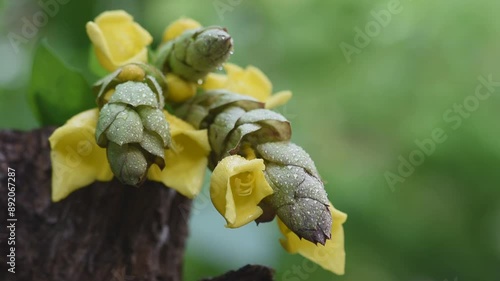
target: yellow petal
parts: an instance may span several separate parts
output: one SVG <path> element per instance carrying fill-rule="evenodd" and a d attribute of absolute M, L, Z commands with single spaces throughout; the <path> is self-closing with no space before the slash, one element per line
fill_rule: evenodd
<path fill-rule="evenodd" d="M 228 77 L 226 75 L 222 74 L 213 73 L 209 73 L 206 77 L 205 80 L 201 86 L 203 89 L 207 90 L 220 89 L 224 89 L 227 84 Z"/>
<path fill-rule="evenodd" d="M 278 107 L 285 104 L 286 103 L 291 99 L 292 95 L 291 91 L 281 91 L 275 94 L 274 94 L 266 100 L 265 107 L 266 109 L 270 109 Z"/>
<path fill-rule="evenodd" d="M 249 87 L 248 91 L 251 91 L 251 93 L 245 93 L 252 96 L 261 101 L 266 101 L 270 96 L 272 92 L 272 84 L 264 73 L 257 68 L 252 66 L 248 66 L 245 71 L 245 75 L 244 78 Z"/>
<path fill-rule="evenodd" d="M 225 158 L 218 163 L 212 174 L 210 191 L 213 204 L 220 214 L 226 219 L 227 227 L 234 228 L 244 225 L 258 218 L 264 212 L 258 205 L 262 199 L 273 193 L 272 189 L 267 182 L 263 173 L 265 166 L 262 159 L 256 159 L 248 160 L 238 155 L 234 155 Z"/>
<path fill-rule="evenodd" d="M 192 198 L 200 192 L 207 166 L 207 157 L 210 151 L 210 147 L 206 130 L 196 130 L 191 125 L 172 115 L 164 111 L 167 120 L 170 126 L 170 131 L 174 147 L 165 151 L 165 161 L 166 165 L 164 169 L 160 170 L 156 164 L 152 165 L 148 172 L 148 179 L 161 182 L 167 186 L 176 190 L 188 198 Z"/>
<path fill-rule="evenodd" d="M 166 73 L 166 82 L 168 86 L 168 91 L 167 100 L 174 102 L 182 102 L 187 100 L 194 96 L 196 92 L 196 84 L 184 80 L 180 78 L 176 75 L 171 73 Z"/>
<path fill-rule="evenodd" d="M 252 66 L 249 66 L 245 69 L 243 69 L 238 66 L 233 64 L 228 63 L 224 65 L 228 78 L 226 84 L 224 88 L 230 91 L 241 94 L 250 96 L 255 98 L 260 101 L 264 102 L 268 99 L 271 94 L 272 86 L 270 82 L 266 76 L 258 69 Z"/>
<path fill-rule="evenodd" d="M 97 58 L 100 63 L 104 68 L 109 70 L 115 67 L 110 60 L 111 55 L 109 47 L 105 39 L 104 35 L 100 29 L 98 25 L 93 22 L 87 22 L 86 26 L 86 30 L 87 34 L 93 45 L 93 48 Z"/>
<path fill-rule="evenodd" d="M 291 98 L 292 94 L 290 91 L 282 91 L 272 95 L 272 85 L 270 81 L 264 73 L 256 67 L 248 66 L 245 70 L 235 64 L 227 63 L 224 66 L 227 75 L 211 73 L 207 76 L 201 87 L 206 90 L 221 89 L 225 89 L 232 92 L 253 97 L 261 102 L 265 102 L 268 109 L 277 107 L 283 105 Z"/>
<path fill-rule="evenodd" d="M 242 78 L 243 74 L 244 75 L 244 69 L 235 64 L 230 63 L 226 63 L 225 65 L 224 63 L 224 69 L 226 72 L 229 77 L 230 75 L 230 78 L 236 80 Z"/>
<path fill-rule="evenodd" d="M 227 75 L 210 73 L 207 77 L 201 87 L 206 90 L 217 89 L 225 89 L 236 93 L 253 97 L 262 102 L 269 102 L 273 105 L 282 105 L 291 97 L 291 93 L 287 91 L 278 93 L 279 95 L 271 99 L 272 85 L 270 81 L 264 73 L 256 67 L 248 66 L 245 70 L 235 64 L 227 63 L 223 66 Z"/>
<path fill-rule="evenodd" d="M 51 160 L 53 169 L 52 176 L 52 200 L 55 202 L 62 200 L 74 191 L 88 185 L 97 180 L 102 181 L 108 181 L 112 179 L 113 175 L 107 160 L 106 151 L 97 145 L 95 139 L 95 128 L 98 118 L 98 109 L 91 109 L 77 115 L 68 120 L 65 125 L 55 130 L 49 139 L 51 148 Z"/>
<path fill-rule="evenodd" d="M 194 20 L 189 18 L 180 18 L 174 22 L 169 25 L 165 30 L 162 37 L 162 42 L 166 42 L 173 39 L 177 37 L 187 30 L 196 29 L 201 27 L 201 24 Z"/>
<path fill-rule="evenodd" d="M 287 252 L 292 253 L 298 253 L 308 259 L 318 264 L 323 268 L 339 275 L 343 275 L 345 267 L 344 233 L 342 224 L 346 221 L 347 215 L 344 213 L 337 210 L 330 204 L 330 210 L 333 220 L 331 232 L 331 239 L 326 241 L 325 245 L 320 244 L 316 245 L 309 241 L 300 238 L 290 230 L 278 219 L 278 223 L 280 230 L 285 237 L 285 239 L 280 239 L 280 243 Z"/>
<path fill-rule="evenodd" d="M 123 22 L 123 23 L 132 21 L 133 17 L 125 11 L 123 10 L 112 10 L 108 11 L 103 12 L 95 18 L 95 22 L 98 24 L 106 24 L 109 22 Z"/>
<path fill-rule="evenodd" d="M 153 40 L 152 36 L 143 28 L 138 24 L 133 21 L 133 17 L 122 10 L 105 12 L 98 16 L 94 22 L 88 22 L 86 25 L 86 31 L 93 45 L 98 59 L 102 66 L 110 71 L 112 71 L 123 65 L 134 62 L 147 62 L 147 47 Z"/>

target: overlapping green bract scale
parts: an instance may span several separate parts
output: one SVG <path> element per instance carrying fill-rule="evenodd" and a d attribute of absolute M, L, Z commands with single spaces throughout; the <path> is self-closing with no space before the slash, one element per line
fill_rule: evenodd
<path fill-rule="evenodd" d="M 115 89 L 117 85 L 121 84 L 129 80 L 123 80 L 121 77 L 125 68 L 129 66 L 137 66 L 144 70 L 146 76 L 142 78 L 140 82 L 144 82 L 153 92 L 156 96 L 160 108 L 164 108 L 164 95 L 166 95 L 167 90 L 167 86 L 163 74 L 159 70 L 152 66 L 146 64 L 132 63 L 116 70 L 98 81 L 93 85 L 93 90 L 96 95 L 96 101 L 100 109 L 107 103 L 106 94 L 111 90 Z"/>
<path fill-rule="evenodd" d="M 207 27 L 187 31 L 177 38 L 163 45 L 159 49 L 155 65 L 137 64 L 126 65 L 98 81 L 94 87 L 97 98 L 97 103 L 101 111 L 96 130 L 96 140 L 99 145 L 108 148 L 108 160 L 113 172 L 122 182 L 133 185 L 138 185 L 146 178 L 147 170 L 155 162 L 162 170 L 165 165 L 164 149 L 172 146 L 167 122 L 162 111 L 167 88 L 163 73 L 173 73 L 187 81 L 193 82 L 203 78 L 211 71 L 222 65 L 228 58 L 232 52 L 232 39 L 225 29 L 218 27 Z M 137 165 L 133 165 L 133 161 L 137 161 Z"/>
<path fill-rule="evenodd" d="M 290 142 L 291 134 L 290 123 L 282 115 L 264 108 L 264 104 L 250 97 L 229 92 L 225 90 L 213 90 L 202 93 L 180 108 L 177 113 L 194 126 L 201 129 L 208 129 L 209 139 L 212 150 L 209 166 L 212 170 L 222 158 L 231 155 L 238 154 L 249 157 L 247 150 L 249 146 L 257 157 L 263 159 L 266 166 L 265 175 L 268 182 L 275 192 L 260 202 L 264 213 L 256 222 L 264 222 L 272 220 L 276 215 L 294 232 L 300 237 L 316 243 L 324 244 L 331 236 L 332 218 L 328 208 L 329 204 L 324 185 L 310 156 L 300 147 Z"/>
<path fill-rule="evenodd" d="M 186 31 L 180 36 L 160 46 L 155 64 L 160 69 L 165 73 L 169 72 L 177 75 L 186 81 L 195 82 L 205 77 L 209 72 L 213 71 L 224 63 L 228 58 L 232 52 L 233 44 L 232 39 L 225 29 L 218 27 L 206 27 L 198 29 Z"/>
<path fill-rule="evenodd" d="M 272 196 L 265 198 L 261 204 L 271 206 L 271 208 L 285 224 L 299 236 L 313 242 L 317 242 L 324 244 L 331 235 L 332 218 L 328 209 L 329 203 L 326 192 L 313 162 L 309 155 L 300 147 L 290 142 L 287 141 L 283 142 L 270 142 L 256 146 L 257 153 L 264 161 L 266 165 L 265 175 L 268 182 L 275 192 Z M 271 216 L 267 215 L 257 222 L 266 222 Z"/>
<path fill-rule="evenodd" d="M 162 169 L 165 165 L 165 149 L 170 147 L 171 142 L 168 123 L 162 110 L 164 101 L 163 93 L 166 88 L 163 76 L 158 70 L 146 65 L 136 65 L 128 68 L 124 67 L 104 78 L 96 84 L 94 88 L 97 94 L 97 101 L 101 108 L 96 129 L 96 140 L 99 146 L 106 148 L 109 163 L 115 176 L 125 184 L 138 185 L 145 180 L 149 167 L 154 163 Z M 113 91 L 111 97 L 106 97 L 106 93 Z"/>

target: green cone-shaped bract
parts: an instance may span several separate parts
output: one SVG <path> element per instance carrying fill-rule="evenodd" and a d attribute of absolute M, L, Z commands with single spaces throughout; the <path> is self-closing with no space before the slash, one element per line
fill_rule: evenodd
<path fill-rule="evenodd" d="M 195 82 L 204 78 L 207 74 L 223 64 L 229 57 L 232 52 L 233 44 L 231 36 L 222 27 L 207 27 L 194 30 L 188 30 L 178 37 L 160 46 L 155 64 L 160 69 L 165 73 L 174 73 L 186 81 Z"/>
<path fill-rule="evenodd" d="M 96 129 L 96 140 L 98 145 L 107 149 L 107 155 L 109 163 L 114 174 L 123 183 L 137 186 L 145 180 L 149 167 L 155 162 L 162 170 L 165 165 L 164 150 L 169 147 L 171 142 L 168 123 L 163 113 L 163 97 L 162 76 L 155 78 L 158 74 L 147 67 L 140 65 L 140 69 L 124 67 L 118 71 L 111 74 L 96 84 L 94 88 L 98 95 L 97 102 L 101 108 Z M 107 97 L 108 91 L 113 91 L 111 96 Z M 133 79 L 130 81 L 122 80 L 128 78 Z"/>
<path fill-rule="evenodd" d="M 213 90 L 200 94 L 178 110 L 178 114 L 194 126 L 203 129 L 208 129 L 209 141 L 212 149 L 209 166 L 212 170 L 219 160 L 227 156 L 237 154 L 249 157 L 247 149 L 251 148 L 256 157 L 264 159 L 266 179 L 275 192 L 263 200 L 260 205 L 265 213 L 256 222 L 264 222 L 272 220 L 276 214 L 283 221 L 285 225 L 300 237 L 315 243 L 324 244 L 331 236 L 332 217 L 328 209 L 329 203 L 323 183 L 310 156 L 300 147 L 290 142 L 291 132 L 290 124 L 282 115 L 264 108 L 264 104 L 250 97 L 237 94 L 222 90 Z"/>
<path fill-rule="evenodd" d="M 286 142 L 271 142 L 263 144 L 257 146 L 257 155 L 263 159 L 266 166 L 265 174 L 268 182 L 275 192 L 272 196 L 265 198 L 261 205 L 267 205 L 272 207 L 276 213 L 289 229 L 293 231 L 299 236 L 316 243 L 317 242 L 324 244 L 331 236 L 332 218 L 328 208 L 329 204 L 326 192 L 315 166 L 309 155 L 300 147 L 295 144 Z M 259 222 L 264 222 L 270 220 L 270 214 L 257 220 Z M 265 207 L 262 209 L 269 209 Z"/>

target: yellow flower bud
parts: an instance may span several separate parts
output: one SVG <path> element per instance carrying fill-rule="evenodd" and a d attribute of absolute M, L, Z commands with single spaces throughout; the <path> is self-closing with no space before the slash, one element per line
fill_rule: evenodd
<path fill-rule="evenodd" d="M 146 71 L 138 65 L 134 64 L 130 64 L 123 66 L 122 71 L 118 74 L 117 78 L 121 80 L 122 81 L 133 81 L 142 82 L 144 79 L 146 75 Z"/>
<path fill-rule="evenodd" d="M 339 275 L 343 275 L 345 266 L 344 233 L 342 224 L 347 220 L 347 214 L 337 210 L 330 204 L 329 208 L 333 221 L 331 231 L 331 238 L 326 241 L 325 245 L 315 244 L 304 239 L 300 239 L 297 235 L 287 228 L 283 222 L 278 219 L 279 229 L 285 237 L 285 239 L 280 239 L 280 243 L 287 252 L 292 253 L 297 253 L 314 262 L 323 268 Z"/>
<path fill-rule="evenodd" d="M 147 63 L 147 46 L 152 42 L 153 38 L 147 31 L 134 21 L 132 16 L 122 10 L 102 12 L 98 17 L 96 17 L 94 22 L 88 22 L 86 25 L 86 30 L 89 37 L 93 44 L 98 60 L 105 69 L 112 71 L 126 64 L 136 62 Z"/>
<path fill-rule="evenodd" d="M 177 37 L 187 30 L 189 30 L 196 29 L 201 27 L 201 24 L 194 20 L 189 18 L 180 18 L 168 26 L 163 33 L 162 42 L 166 42 L 173 39 Z"/>
<path fill-rule="evenodd" d="M 273 193 L 272 189 L 267 182 L 263 173 L 265 166 L 262 159 L 256 159 L 248 160 L 238 155 L 234 155 L 226 157 L 220 161 L 213 171 L 210 190 L 212 201 L 215 207 L 224 217 L 227 223 L 226 227 L 236 228 L 246 224 L 257 218 L 264 212 L 258 205 L 262 199 Z"/>
<path fill-rule="evenodd" d="M 209 73 L 201 87 L 206 90 L 225 89 L 240 94 L 250 96 L 266 104 L 266 108 L 273 108 L 285 104 L 291 98 L 292 94 L 290 91 L 282 91 L 272 95 L 272 84 L 265 74 L 256 67 L 248 66 L 245 70 L 235 64 L 227 63 L 223 66 L 227 74 L 226 75 L 213 73 Z"/>

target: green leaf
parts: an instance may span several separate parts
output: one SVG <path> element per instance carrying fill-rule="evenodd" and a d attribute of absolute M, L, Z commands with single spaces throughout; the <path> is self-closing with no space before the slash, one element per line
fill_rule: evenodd
<path fill-rule="evenodd" d="M 29 102 L 36 117 L 42 125 L 62 125 L 71 117 L 85 110 L 96 107 L 95 98 L 88 83 L 80 73 L 69 67 L 55 55 L 46 42 L 42 42 L 38 47 L 35 53 L 29 90 L 28 95 Z"/>

